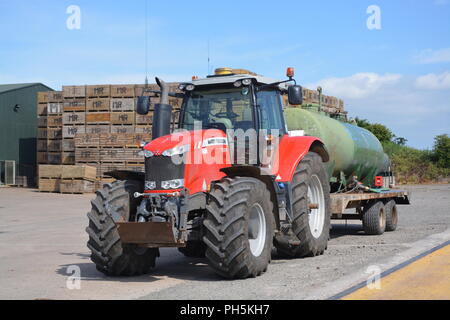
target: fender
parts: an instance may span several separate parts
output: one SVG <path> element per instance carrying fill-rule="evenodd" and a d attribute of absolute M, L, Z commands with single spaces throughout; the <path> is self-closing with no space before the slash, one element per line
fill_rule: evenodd
<path fill-rule="evenodd" d="M 275 181 L 284 182 L 290 182 L 298 165 L 308 152 L 315 152 L 321 156 L 324 163 L 329 161 L 329 154 L 325 146 L 321 140 L 315 137 L 307 136 L 298 136 L 292 137 L 286 134 L 281 140 L 277 149 L 278 157 L 274 159 L 273 174 L 277 177 Z"/>

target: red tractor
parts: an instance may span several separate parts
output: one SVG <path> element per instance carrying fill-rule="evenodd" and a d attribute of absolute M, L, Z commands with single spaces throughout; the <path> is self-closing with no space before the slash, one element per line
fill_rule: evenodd
<path fill-rule="evenodd" d="M 153 141 L 142 144 L 145 161 L 145 173 L 122 171 L 109 172 L 117 181 L 98 190 L 89 213 L 88 246 L 92 253 L 91 258 L 101 272 L 114 276 L 147 274 L 154 266 L 160 247 L 176 247 L 187 257 L 206 257 L 211 267 L 221 276 L 234 279 L 259 276 L 267 270 L 274 245 L 280 254 L 291 257 L 319 256 L 326 250 L 330 228 L 330 187 L 328 174 L 323 164 L 330 158 L 320 139 L 295 132 L 288 132 L 283 113 L 283 95 L 287 95 L 290 105 L 302 105 L 302 88 L 295 84 L 293 70 L 288 68 L 287 81 L 276 81 L 241 70 L 220 69 L 212 76 L 179 85 L 182 93 L 168 93 L 168 86 L 157 78 L 161 102 L 155 105 L 152 128 Z M 168 95 L 184 98 L 176 132 L 171 131 L 172 108 L 168 103 Z M 138 97 L 137 113 L 146 115 L 150 109 L 149 97 Z"/>

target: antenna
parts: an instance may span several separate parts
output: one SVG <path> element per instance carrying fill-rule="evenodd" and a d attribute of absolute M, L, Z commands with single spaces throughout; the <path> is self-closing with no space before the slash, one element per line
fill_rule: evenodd
<path fill-rule="evenodd" d="M 148 0 L 145 0 L 145 88 L 148 88 Z"/>

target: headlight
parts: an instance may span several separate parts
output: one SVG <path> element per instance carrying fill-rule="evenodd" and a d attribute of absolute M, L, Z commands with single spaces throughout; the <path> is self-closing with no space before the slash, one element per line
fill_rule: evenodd
<path fill-rule="evenodd" d="M 186 85 L 185 89 L 188 91 L 193 91 L 195 89 L 195 85 L 191 84 L 187 84 L 189 85 Z"/>
<path fill-rule="evenodd" d="M 233 85 L 237 88 L 241 87 L 242 85 L 242 81 L 239 80 L 233 83 Z"/>
<path fill-rule="evenodd" d="M 140 157 L 141 156 L 145 156 L 143 157 L 149 158 L 154 156 L 154 153 L 148 150 L 143 150 L 139 152 Z"/>
<path fill-rule="evenodd" d="M 252 82 L 252 80 L 250 79 L 243 79 L 242 82 L 243 85 L 247 86 L 251 84 Z"/>
<path fill-rule="evenodd" d="M 171 157 L 175 155 L 180 155 L 185 153 L 189 151 L 190 147 L 190 145 L 188 144 L 186 145 L 178 146 L 172 149 L 167 150 L 162 153 L 162 155 L 167 157 Z"/>
<path fill-rule="evenodd" d="M 148 190 L 154 190 L 156 187 L 156 182 L 154 181 L 145 181 L 145 189 Z"/>
<path fill-rule="evenodd" d="M 164 189 L 178 189 L 183 187 L 184 185 L 184 179 L 174 179 L 176 180 L 162 181 L 161 183 L 161 187 Z"/>

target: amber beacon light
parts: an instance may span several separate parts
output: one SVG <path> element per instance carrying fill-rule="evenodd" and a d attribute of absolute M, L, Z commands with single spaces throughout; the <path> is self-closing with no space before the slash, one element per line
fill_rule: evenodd
<path fill-rule="evenodd" d="M 286 69 L 288 70 L 287 71 L 286 73 L 287 77 L 292 78 L 294 77 L 295 73 L 294 68 L 290 67 Z"/>

